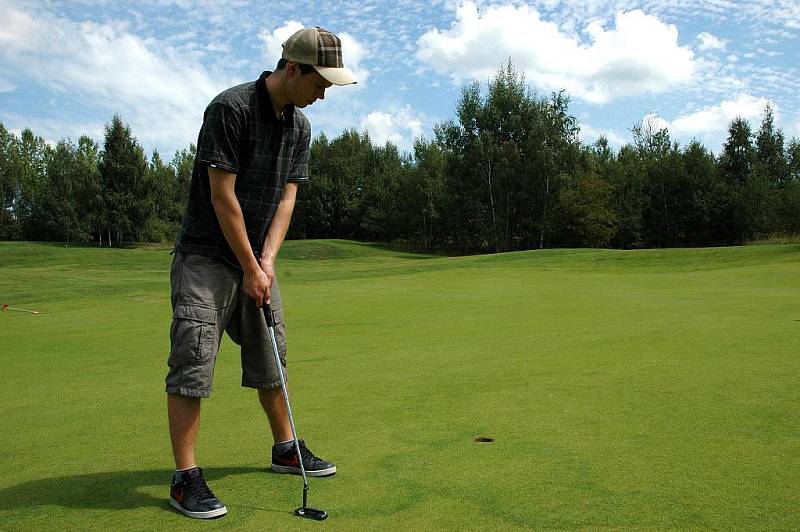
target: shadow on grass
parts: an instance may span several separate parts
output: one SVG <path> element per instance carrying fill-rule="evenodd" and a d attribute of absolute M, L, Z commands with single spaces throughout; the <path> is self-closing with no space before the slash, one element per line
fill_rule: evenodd
<path fill-rule="evenodd" d="M 35 480 L 0 489 L 0 497 L 6 510 L 42 506 L 56 506 L 80 509 L 129 509 L 143 507 L 169 507 L 168 497 L 171 474 L 168 470 L 153 470 L 149 471 L 123 471 L 67 476 Z M 232 468 L 204 468 L 204 474 L 209 482 L 231 475 L 238 475 L 264 471 L 264 468 L 246 467 L 234 467 Z M 159 485 L 162 496 L 155 497 L 147 493 L 142 493 L 139 489 Z"/>

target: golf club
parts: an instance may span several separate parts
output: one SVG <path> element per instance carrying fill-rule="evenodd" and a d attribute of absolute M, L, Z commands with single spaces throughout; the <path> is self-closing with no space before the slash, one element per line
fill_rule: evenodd
<path fill-rule="evenodd" d="M 270 305 L 266 304 L 262 308 L 265 316 L 277 368 L 279 373 L 281 386 L 290 423 L 295 448 L 304 482 L 302 507 L 295 509 L 295 515 L 320 521 L 325 519 L 329 516 L 325 510 L 311 508 L 307 506 L 308 483 L 297 436 L 290 403 L 282 364 L 280 358 L 274 330 L 275 323 L 273 314 Z"/>

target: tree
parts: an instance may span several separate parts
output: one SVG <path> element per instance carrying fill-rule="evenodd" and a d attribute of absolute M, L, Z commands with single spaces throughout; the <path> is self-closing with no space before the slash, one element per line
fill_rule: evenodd
<path fill-rule="evenodd" d="M 0 122 L 0 240 L 10 240 L 19 238 L 21 234 L 21 227 L 16 210 L 19 198 L 19 166 L 17 140 Z"/>
<path fill-rule="evenodd" d="M 48 186 L 47 165 L 51 154 L 51 150 L 42 137 L 35 136 L 31 130 L 26 128 L 22 133 L 17 144 L 17 162 L 16 169 L 19 191 L 18 201 L 15 207 L 15 213 L 22 226 L 23 238 L 31 240 L 46 240 L 48 236 L 46 230 L 48 226 L 47 220 L 49 215 L 46 209 L 46 198 Z"/>
<path fill-rule="evenodd" d="M 553 212 L 553 198 L 557 198 L 562 186 L 573 181 L 578 172 L 581 150 L 578 138 L 579 129 L 576 118 L 569 114 L 568 108 L 570 100 L 563 90 L 552 94 L 548 102 L 541 101 L 543 112 L 544 138 L 533 143 L 533 149 L 527 150 L 526 158 L 534 162 L 538 160 L 542 163 L 537 170 L 535 165 L 529 172 L 539 178 L 538 195 L 542 211 L 542 220 L 539 237 L 538 247 L 543 248 L 546 243 L 546 234 Z M 533 123 L 536 123 L 535 118 L 538 113 L 534 110 Z"/>
<path fill-rule="evenodd" d="M 168 219 L 174 222 L 180 223 L 183 216 L 188 198 L 192 175 L 196 154 L 196 145 L 190 144 L 189 148 L 181 150 L 176 152 L 171 162 L 174 173 L 175 182 L 172 188 L 173 192 L 172 203 Z"/>
<path fill-rule="evenodd" d="M 561 92 L 541 99 L 528 89 L 524 78 L 509 61 L 489 83 L 486 96 L 482 97 L 479 83 L 464 86 L 457 107 L 458 124 L 451 122 L 440 124 L 436 130 L 438 143 L 448 152 L 445 175 L 444 187 L 448 202 L 443 212 L 452 229 L 450 233 L 466 253 L 475 250 L 503 251 L 545 246 L 555 197 L 562 183 L 575 174 L 580 150 L 577 138 L 577 122 L 568 112 L 569 99 Z"/>
<path fill-rule="evenodd" d="M 787 149 L 787 157 L 789 180 L 793 182 L 800 181 L 800 140 L 796 138 L 792 138 Z"/>
<path fill-rule="evenodd" d="M 693 141 L 683 150 L 682 157 L 688 186 L 692 196 L 682 216 L 683 230 L 686 245 L 705 245 L 735 244 L 741 232 L 741 218 L 737 215 L 731 186 L 721 176 L 713 154 L 697 141 Z"/>
<path fill-rule="evenodd" d="M 109 244 L 115 241 L 118 246 L 125 240 L 136 240 L 152 212 L 152 204 L 146 190 L 146 177 L 147 163 L 142 149 L 132 134 L 129 127 L 123 123 L 119 115 L 114 115 L 111 123 L 106 125 L 104 147 L 99 168 L 106 214 L 106 227 Z"/>
<path fill-rule="evenodd" d="M 76 147 L 68 140 L 63 140 L 58 142 L 49 159 L 46 172 L 47 178 L 47 185 L 40 197 L 41 204 L 43 211 L 47 213 L 42 220 L 41 230 L 46 240 L 70 242 L 84 239 L 78 212 L 78 206 L 75 200 L 78 190 L 76 180 Z"/>
<path fill-rule="evenodd" d="M 78 218 L 83 224 L 83 230 L 86 234 L 86 240 L 91 241 L 96 234 L 99 242 L 102 247 L 102 236 L 106 218 L 105 207 L 102 194 L 99 169 L 100 155 L 99 146 L 89 137 L 85 135 L 79 138 L 75 158 L 75 180 L 76 186 L 74 199 L 77 205 Z"/>
<path fill-rule="evenodd" d="M 444 202 L 441 208 L 445 222 L 444 229 L 448 236 L 448 245 L 459 248 L 466 254 L 483 247 L 485 223 L 486 218 L 482 194 L 484 190 L 480 178 L 480 160 L 476 159 L 478 152 L 474 148 L 478 135 L 478 111 L 480 107 L 480 86 L 477 82 L 462 88 L 461 95 L 456 112 L 460 123 L 449 121 L 437 125 L 434 129 L 438 142 L 447 152 L 444 187 Z"/>
<path fill-rule="evenodd" d="M 446 159 L 446 153 L 443 147 L 436 141 L 427 141 L 423 139 L 417 139 L 414 144 L 414 165 L 402 197 L 404 201 L 402 210 L 407 216 L 406 224 L 407 230 L 406 234 L 420 243 L 427 249 L 445 245 L 445 239 L 442 224 L 443 197 Z"/>
<path fill-rule="evenodd" d="M 642 222 L 642 216 L 647 200 L 645 189 L 645 169 L 636 148 L 631 145 L 625 145 L 620 150 L 613 168 L 610 179 L 614 192 L 615 214 L 616 224 L 611 245 L 621 248 L 640 248 L 646 245 L 643 235 Z"/>
<path fill-rule="evenodd" d="M 752 196 L 757 195 L 759 187 L 753 187 L 751 181 L 755 159 L 755 149 L 752 142 L 752 133 L 749 123 L 741 117 L 736 117 L 729 125 L 729 134 L 719 160 L 719 166 L 723 177 L 731 189 L 732 207 L 734 214 L 732 228 L 739 231 L 739 235 L 731 235 L 733 240 L 740 243 L 744 242 L 752 233 L 753 221 L 753 210 L 752 205 L 759 202 L 754 200 Z"/>
<path fill-rule="evenodd" d="M 648 245 L 665 246 L 676 246 L 683 240 L 681 216 L 691 198 L 691 191 L 687 183 L 685 172 L 677 143 L 672 143 L 667 129 L 658 127 L 651 119 L 646 122 L 638 124 L 632 129 L 636 151 L 642 164 L 644 183 L 644 199 L 642 215 L 642 230 L 644 238 Z"/>
<path fill-rule="evenodd" d="M 605 247 L 614 236 L 616 221 L 613 205 L 613 188 L 609 183 L 591 174 L 579 178 L 574 187 L 565 187 L 560 190 L 553 212 L 553 235 L 563 247 Z"/>
<path fill-rule="evenodd" d="M 294 212 L 287 238 L 336 238 L 333 221 L 334 201 L 334 184 L 328 174 L 326 157 L 330 156 L 330 144 L 326 135 L 322 133 L 312 140 L 310 148 L 309 165 L 309 181 L 299 187 Z"/>
<path fill-rule="evenodd" d="M 784 147 L 784 136 L 782 131 L 774 127 L 774 109 L 769 102 L 764 108 L 762 122 L 756 137 L 755 148 L 755 172 L 775 188 L 781 188 L 789 182 L 789 166 Z"/>
<path fill-rule="evenodd" d="M 732 184 L 743 185 L 750 177 L 755 156 L 750 125 L 747 121 L 740 117 L 736 117 L 730 124 L 728 130 L 728 138 L 724 144 L 720 160 L 720 166 L 727 181 Z"/>
<path fill-rule="evenodd" d="M 173 240 L 177 234 L 179 227 L 179 222 L 175 220 L 175 201 L 177 181 L 175 168 L 165 163 L 157 150 L 153 151 L 147 170 L 144 186 L 146 200 L 151 211 L 151 215 L 142 227 L 139 239 L 146 241 L 164 241 Z"/>
<path fill-rule="evenodd" d="M 359 200 L 364 190 L 366 177 L 371 171 L 370 166 L 372 162 L 372 143 L 367 133 L 360 134 L 354 130 L 346 130 L 328 145 L 320 143 L 315 146 L 317 153 L 312 151 L 311 156 L 316 158 L 315 166 L 321 174 L 329 178 L 332 186 L 331 219 L 334 238 L 357 238 L 360 234 L 363 203 Z M 322 157 L 316 154 L 320 152 L 325 153 Z"/>
<path fill-rule="evenodd" d="M 388 245 L 393 240 L 401 236 L 400 228 L 401 216 L 399 211 L 401 187 L 406 180 L 409 164 L 408 160 L 400 155 L 396 146 L 387 142 L 385 147 L 373 149 L 373 162 L 364 182 L 364 190 L 360 197 L 362 215 L 360 225 L 364 236 L 370 240 L 386 241 Z"/>

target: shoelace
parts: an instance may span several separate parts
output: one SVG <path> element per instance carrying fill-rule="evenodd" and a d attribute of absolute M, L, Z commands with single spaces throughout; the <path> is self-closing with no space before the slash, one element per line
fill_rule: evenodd
<path fill-rule="evenodd" d="M 196 476 L 198 477 L 191 478 L 187 484 L 187 491 L 199 501 L 215 498 L 213 493 L 208 486 L 205 480 L 202 476 Z"/>
<path fill-rule="evenodd" d="M 304 445 L 300 445 L 300 453 L 305 462 L 306 460 L 313 461 L 317 461 L 321 460 L 317 457 L 303 444 Z"/>

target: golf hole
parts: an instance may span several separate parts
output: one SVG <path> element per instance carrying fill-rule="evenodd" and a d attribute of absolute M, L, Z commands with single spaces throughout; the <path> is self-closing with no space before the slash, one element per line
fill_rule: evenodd
<path fill-rule="evenodd" d="M 476 437 L 472 440 L 476 443 L 490 443 L 496 441 L 494 440 L 496 439 L 488 437 L 480 436 Z"/>

